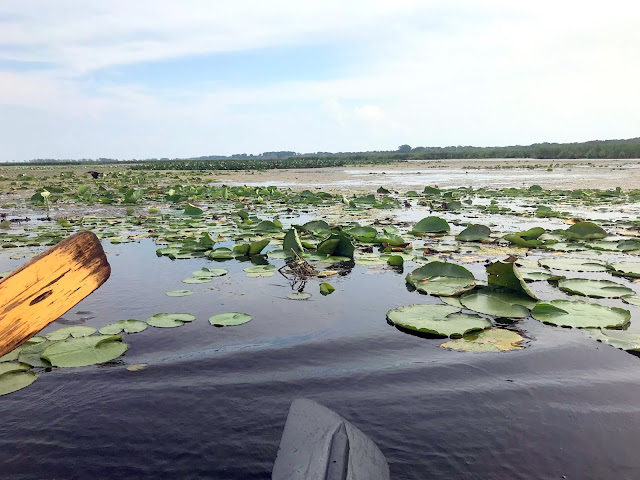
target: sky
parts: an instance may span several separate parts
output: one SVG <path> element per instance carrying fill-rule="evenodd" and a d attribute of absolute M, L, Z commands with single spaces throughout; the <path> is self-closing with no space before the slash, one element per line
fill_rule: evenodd
<path fill-rule="evenodd" d="M 325 0 L 316 2 L 272 0 L 82 0 L 4 0 L 0 4 L 0 161 L 17 161 L 38 158 L 168 158 L 284 150 L 301 152 L 395 150 L 401 143 L 416 146 L 476 145 L 491 146 L 639 137 L 640 128 L 640 3 L 626 0 L 591 1 L 436 0 Z"/>

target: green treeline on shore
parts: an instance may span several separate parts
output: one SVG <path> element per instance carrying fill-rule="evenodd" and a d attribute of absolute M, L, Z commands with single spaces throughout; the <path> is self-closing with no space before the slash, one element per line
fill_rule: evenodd
<path fill-rule="evenodd" d="M 175 158 L 120 160 L 108 158 L 71 160 L 49 159 L 33 159 L 25 163 L 42 165 L 91 164 L 101 164 L 118 163 L 131 164 L 133 169 L 156 170 L 176 169 L 181 170 L 239 170 L 262 169 L 334 167 L 348 165 L 379 164 L 413 160 L 481 159 L 502 158 L 515 159 L 519 158 L 542 159 L 623 159 L 640 158 L 640 137 L 634 139 L 594 141 L 575 143 L 541 143 L 524 146 L 486 147 L 460 146 L 438 147 L 412 147 L 408 145 L 402 145 L 395 151 L 353 152 L 342 152 L 338 153 L 322 152 L 307 154 L 301 154 L 291 151 L 281 151 L 267 152 L 258 155 L 248 154 L 237 154 L 230 156 L 211 155 L 193 158 Z M 11 162 L 4 165 L 24 165 L 25 162 Z"/>

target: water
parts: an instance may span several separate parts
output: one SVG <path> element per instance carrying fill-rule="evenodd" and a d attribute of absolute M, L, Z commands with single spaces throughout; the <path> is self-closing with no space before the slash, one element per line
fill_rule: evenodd
<path fill-rule="evenodd" d="M 113 273 L 108 282 L 64 316 L 70 320 L 93 312 L 87 323 L 98 327 L 126 317 L 144 319 L 157 312 L 191 312 L 197 317 L 193 323 L 174 329 L 151 329 L 125 338 L 131 346 L 124 357 L 108 365 L 43 372 L 33 386 L 1 398 L 0 477 L 4 479 L 269 479 L 290 402 L 297 397 L 312 398 L 343 415 L 374 440 L 388 459 L 393 479 L 635 479 L 640 469 L 636 446 L 640 438 L 640 359 L 593 341 L 578 331 L 547 326 L 525 319 L 517 326 L 530 340 L 527 349 L 499 354 L 477 354 L 448 351 L 439 347 L 440 342 L 406 334 L 386 324 L 384 312 L 404 304 L 437 302 L 436 298 L 407 291 L 401 274 L 390 271 L 370 275 L 368 268 L 358 266 L 347 276 L 330 279 L 337 292 L 322 298 L 315 283 L 309 283 L 310 301 L 290 301 L 283 297 L 292 290 L 284 277 L 246 278 L 241 270 L 246 265 L 234 261 L 218 263 L 198 259 L 175 261 L 155 257 L 152 242 L 106 246 Z M 255 316 L 250 323 L 237 327 L 215 328 L 207 323 L 208 316 L 226 311 L 241 311 Z M 179 281 L 204 265 L 228 268 L 229 274 L 204 284 L 186 286 Z M 166 297 L 165 291 L 187 287 L 196 292 L 188 297 Z M 0 260 L 0 271 L 15 267 L 20 261 Z M 125 365 L 149 363 L 145 370 L 130 372 Z"/>

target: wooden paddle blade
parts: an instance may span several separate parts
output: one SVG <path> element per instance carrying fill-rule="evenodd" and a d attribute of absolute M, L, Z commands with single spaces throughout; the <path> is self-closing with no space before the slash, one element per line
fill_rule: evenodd
<path fill-rule="evenodd" d="M 109 278 L 111 269 L 99 240 L 92 232 L 84 231 L 70 237 L 32 259 L 24 265 L 0 281 L 0 356 L 12 351 L 69 310 L 101 285 Z"/>

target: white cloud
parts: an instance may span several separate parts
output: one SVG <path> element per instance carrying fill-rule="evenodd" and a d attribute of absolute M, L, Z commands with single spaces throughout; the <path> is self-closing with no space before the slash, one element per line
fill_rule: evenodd
<path fill-rule="evenodd" d="M 384 119 L 384 114 L 382 110 L 379 106 L 375 105 L 362 105 L 354 108 L 354 112 L 357 117 L 363 120 L 368 121 L 378 121 Z"/>
<path fill-rule="evenodd" d="M 300 151 L 355 150 L 395 148 L 398 144 L 427 145 L 468 144 L 488 145 L 638 136 L 640 97 L 636 92 L 640 79 L 640 5 L 615 0 L 604 3 L 543 1 L 533 4 L 496 0 L 484 2 L 403 0 L 299 2 L 283 1 L 187 1 L 179 3 L 167 0 L 56 2 L 36 0 L 3 2 L 4 20 L 0 20 L 0 60 L 47 62 L 52 68 L 29 72 L 0 67 L 0 103 L 10 115 L 0 115 L 0 160 L 40 157 L 114 156 L 123 158 L 292 149 Z M 104 68 L 201 54 L 283 46 L 320 45 L 332 42 L 354 52 L 350 68 L 326 80 L 290 81 L 246 87 L 203 84 L 196 90 L 179 84 L 162 89 L 115 83 L 108 88 L 92 81 Z"/>

